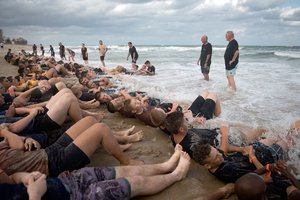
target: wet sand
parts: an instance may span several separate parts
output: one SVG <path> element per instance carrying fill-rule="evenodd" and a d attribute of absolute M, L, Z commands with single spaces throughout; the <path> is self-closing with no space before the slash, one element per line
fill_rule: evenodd
<path fill-rule="evenodd" d="M 149 126 L 146 126 L 141 122 L 135 119 L 126 118 L 117 113 L 114 114 L 107 112 L 105 107 L 101 106 L 99 110 L 106 112 L 103 122 L 109 125 L 114 130 L 119 130 L 130 127 L 131 125 L 135 125 L 135 132 L 143 129 L 144 135 L 142 142 L 134 143 L 126 152 L 131 158 L 143 160 L 147 164 L 152 164 L 165 161 L 173 154 L 173 147 L 169 138 L 169 137 L 157 128 L 153 128 Z M 204 168 L 198 164 L 192 161 L 190 169 L 186 178 L 163 191 L 155 195 L 144 197 L 138 197 L 133 199 L 158 200 L 165 200 L 170 199 L 174 200 L 193 199 L 201 196 L 212 191 L 213 190 L 224 185 L 224 184 L 213 176 Z M 11 45 L 6 45 L 4 49 L 0 49 L 0 72 L 1 76 L 17 75 L 17 71 L 18 67 L 9 64 L 4 60 L 4 56 L 9 48 L 11 48 L 13 53 L 22 49 L 32 52 L 31 46 Z M 115 166 L 119 164 L 117 160 L 107 153 L 100 147 L 91 158 L 91 162 L 88 166 Z M 234 195 L 230 199 L 236 199 Z"/>

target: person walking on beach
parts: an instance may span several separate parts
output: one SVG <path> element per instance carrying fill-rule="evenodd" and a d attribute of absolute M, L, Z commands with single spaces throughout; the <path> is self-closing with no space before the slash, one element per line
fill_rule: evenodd
<path fill-rule="evenodd" d="M 106 53 L 108 50 L 107 46 L 104 44 L 102 40 L 100 40 L 99 43 L 99 47 L 100 59 L 103 66 L 104 67 L 105 67 L 105 63 L 104 60 Z"/>
<path fill-rule="evenodd" d="M 132 65 L 135 65 L 137 60 L 139 56 L 135 47 L 136 46 L 133 46 L 132 42 L 128 42 L 129 50 L 127 58 L 127 61 L 130 55 L 132 59 Z"/>
<path fill-rule="evenodd" d="M 226 72 L 228 82 L 228 86 L 230 90 L 236 91 L 236 86 L 235 82 L 234 77 L 236 73 L 237 65 L 239 61 L 239 47 L 238 43 L 234 38 L 234 33 L 231 31 L 227 31 L 226 36 L 225 36 L 227 41 L 229 42 L 226 49 L 224 56 Z"/>
<path fill-rule="evenodd" d="M 88 64 L 88 57 L 87 48 L 86 48 L 84 43 L 82 43 L 81 53 L 82 57 L 82 59 L 83 59 L 85 64 Z"/>
<path fill-rule="evenodd" d="M 50 49 L 48 53 L 50 52 L 51 53 L 51 57 L 55 57 L 55 53 L 52 45 L 50 45 Z"/>
<path fill-rule="evenodd" d="M 208 76 L 210 69 L 211 62 L 212 50 L 212 46 L 208 41 L 208 37 L 205 35 L 204 34 L 201 38 L 202 45 L 201 52 L 200 56 L 196 64 L 201 66 L 201 71 L 203 75 L 205 80 L 208 81 L 209 81 L 209 74 Z"/>
<path fill-rule="evenodd" d="M 2 50 L 4 47 L 4 43 L 2 42 L 0 44 Z"/>
<path fill-rule="evenodd" d="M 74 56 L 75 58 L 75 52 L 72 50 L 68 48 L 67 49 L 67 50 L 69 54 L 69 61 L 73 61 L 74 62 L 75 61 Z"/>
<path fill-rule="evenodd" d="M 61 41 L 59 44 L 59 51 L 61 59 L 61 60 L 65 59 L 66 61 L 65 53 L 65 49 L 64 45 L 62 45 Z"/>
<path fill-rule="evenodd" d="M 44 51 L 45 53 L 43 45 L 41 43 L 40 45 L 40 49 L 42 53 L 41 56 L 44 56 Z"/>
<path fill-rule="evenodd" d="M 36 57 L 37 55 L 37 47 L 35 43 L 32 47 L 33 51 L 33 53 Z"/>

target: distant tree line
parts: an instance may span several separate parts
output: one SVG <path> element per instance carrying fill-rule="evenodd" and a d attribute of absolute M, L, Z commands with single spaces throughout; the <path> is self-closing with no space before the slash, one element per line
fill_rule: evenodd
<path fill-rule="evenodd" d="M 11 39 L 9 37 L 5 37 L 3 34 L 3 32 L 1 28 L 0 30 L 0 42 L 4 42 L 6 44 L 15 44 L 26 45 L 28 44 L 27 40 L 22 37 L 15 38 Z"/>

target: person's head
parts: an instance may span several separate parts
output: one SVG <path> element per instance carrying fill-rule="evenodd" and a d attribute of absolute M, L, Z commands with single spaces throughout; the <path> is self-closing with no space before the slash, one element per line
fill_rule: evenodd
<path fill-rule="evenodd" d="M 132 67 L 134 70 L 138 70 L 139 66 L 134 62 L 132 62 Z"/>
<path fill-rule="evenodd" d="M 128 112 L 135 114 L 135 113 L 139 114 L 143 111 L 143 107 L 141 101 L 137 99 L 127 99 L 126 101 L 125 99 L 124 105 L 124 109 L 127 113 Z"/>
<path fill-rule="evenodd" d="M 5 92 L 5 88 L 0 82 L 0 94 L 6 93 Z"/>
<path fill-rule="evenodd" d="M 134 46 L 132 44 L 132 42 L 128 42 L 128 46 L 130 47 Z"/>
<path fill-rule="evenodd" d="M 11 49 L 8 49 L 8 52 L 11 52 Z"/>
<path fill-rule="evenodd" d="M 42 47 L 42 44 L 39 45 Z"/>
<path fill-rule="evenodd" d="M 287 191 L 289 200 L 299 200 L 300 198 L 300 189 L 295 188 L 297 187 L 292 186 L 288 187 Z M 288 190 L 292 187 L 292 189 L 290 191 Z"/>
<path fill-rule="evenodd" d="M 184 117 L 183 113 L 179 111 L 174 111 L 176 112 L 171 113 L 166 117 L 165 122 L 165 126 L 170 133 L 175 134 L 182 133 L 186 133 L 188 130 L 188 122 L 186 118 Z"/>
<path fill-rule="evenodd" d="M 164 124 L 165 120 L 167 116 L 167 115 L 164 111 L 163 109 L 159 108 L 155 108 L 151 110 L 150 115 L 150 119 L 154 126 L 158 127 Z"/>
<path fill-rule="evenodd" d="M 86 44 L 82 43 L 82 47 L 85 47 L 85 45 Z"/>
<path fill-rule="evenodd" d="M 204 44 L 206 44 L 208 40 L 208 37 L 205 35 L 204 34 L 201 38 L 201 42 Z"/>
<path fill-rule="evenodd" d="M 233 31 L 227 31 L 226 33 L 226 37 L 225 35 L 227 41 L 232 41 L 230 40 L 234 39 L 234 35 Z"/>
<path fill-rule="evenodd" d="M 86 86 L 89 81 L 89 79 L 85 78 L 87 77 L 81 76 L 79 79 L 79 83 L 85 86 Z"/>
<path fill-rule="evenodd" d="M 249 173 L 241 177 L 236 181 L 235 186 L 235 192 L 239 200 L 264 200 L 265 198 L 264 199 L 266 189 L 266 185 L 262 177 L 254 173 Z"/>
<path fill-rule="evenodd" d="M 146 60 L 144 64 L 146 65 L 150 65 L 151 64 L 149 60 L 147 60 L 147 62 Z"/>
<path fill-rule="evenodd" d="M 59 42 L 59 46 L 63 45 L 61 44 L 63 43 Z"/>
<path fill-rule="evenodd" d="M 11 85 L 11 83 L 6 77 L 2 76 L 1 78 L 0 76 L 0 82 L 4 87 L 6 91 Z"/>
<path fill-rule="evenodd" d="M 222 155 L 217 149 L 206 143 L 207 144 L 196 144 L 193 148 L 193 156 L 194 160 L 205 167 L 209 170 L 211 170 L 216 168 L 225 161 Z"/>
<path fill-rule="evenodd" d="M 95 84 L 93 80 L 89 80 L 86 84 L 87 87 L 91 89 L 93 88 L 97 88 L 97 85 Z"/>
<path fill-rule="evenodd" d="M 109 95 L 103 92 L 97 92 L 95 95 L 96 100 L 100 101 L 102 103 L 107 103 L 111 101 L 112 99 L 113 98 Z"/>
<path fill-rule="evenodd" d="M 109 112 L 113 113 L 120 110 L 124 107 L 124 99 L 123 97 L 119 97 L 117 98 L 116 98 L 112 100 L 108 103 L 107 108 Z"/>
<path fill-rule="evenodd" d="M 103 43 L 103 41 L 101 40 L 99 40 L 99 44 L 102 45 Z"/>
<path fill-rule="evenodd" d="M 52 45 L 50 45 L 50 48 L 52 48 Z"/>

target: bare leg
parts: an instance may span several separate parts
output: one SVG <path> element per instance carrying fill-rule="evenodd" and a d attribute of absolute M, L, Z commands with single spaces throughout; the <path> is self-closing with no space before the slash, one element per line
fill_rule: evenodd
<path fill-rule="evenodd" d="M 227 76 L 228 82 L 229 87 L 235 91 L 236 91 L 236 86 L 234 78 L 234 76 Z"/>
<path fill-rule="evenodd" d="M 87 116 L 91 116 L 97 119 L 97 121 L 101 121 L 104 117 L 105 116 L 105 112 L 98 111 L 97 113 L 90 112 L 85 110 L 81 110 L 81 112 L 84 117 Z"/>
<path fill-rule="evenodd" d="M 119 131 L 113 131 L 111 132 L 115 135 L 123 136 L 127 136 L 131 134 L 135 128 L 135 126 L 132 126 L 132 127 L 125 130 Z"/>
<path fill-rule="evenodd" d="M 209 75 L 208 74 L 204 74 L 203 72 L 204 80 L 209 81 Z"/>
<path fill-rule="evenodd" d="M 76 122 L 80 120 L 83 116 L 77 100 L 75 96 L 71 93 L 67 93 L 63 95 L 62 95 L 60 99 L 57 101 L 56 101 L 50 106 L 46 105 L 49 110 L 47 113 L 48 116 L 59 125 L 63 124 L 68 114 L 74 122 Z M 52 100 L 51 98 L 50 102 Z"/>
<path fill-rule="evenodd" d="M 124 136 L 118 135 L 114 135 L 114 136 L 117 140 L 118 142 L 123 144 L 128 143 L 132 143 L 140 141 L 143 139 L 143 131 L 141 131 L 143 130 L 139 131 L 131 135 L 127 136 L 123 135 Z"/>
<path fill-rule="evenodd" d="M 135 176 L 149 176 L 168 173 L 174 170 L 176 167 L 180 158 L 180 157 L 182 150 L 182 146 L 177 144 L 174 150 L 174 152 L 170 159 L 165 162 L 157 164 L 146 165 L 138 166 L 123 166 L 115 167 L 116 171 L 116 178 L 126 177 Z"/>
<path fill-rule="evenodd" d="M 206 89 L 205 91 L 204 91 L 199 95 L 201 96 L 205 99 L 206 99 L 209 93 Z"/>
<path fill-rule="evenodd" d="M 70 89 L 66 88 L 65 88 L 61 90 L 57 93 L 57 94 L 52 97 L 47 104 L 46 106 L 49 110 L 49 106 L 50 108 L 55 102 L 59 101 L 59 98 L 60 100 L 62 96 L 67 93 L 72 93 Z"/>
<path fill-rule="evenodd" d="M 247 143 L 250 143 L 256 141 L 261 135 L 267 131 L 266 129 L 262 128 L 254 128 L 241 124 L 232 124 L 234 125 L 229 125 L 237 129 L 241 132 L 244 139 Z"/>
<path fill-rule="evenodd" d="M 219 96 L 218 98 L 217 94 L 210 92 L 207 96 L 206 100 L 207 99 L 211 99 L 215 102 L 216 106 L 215 107 L 214 114 L 216 117 L 220 115 L 221 113 L 221 106 Z"/>
<path fill-rule="evenodd" d="M 89 157 L 93 154 L 100 144 L 102 145 L 104 149 L 110 153 L 118 160 L 119 160 L 121 165 L 132 165 L 143 164 L 143 162 L 141 161 L 130 159 L 126 154 L 125 155 L 117 142 L 117 141 L 111 133 L 110 128 L 106 125 L 102 123 L 96 123 L 87 129 L 79 135 L 78 135 L 77 131 L 74 136 L 72 133 L 67 132 L 70 137 L 74 139 L 74 144 L 78 147 Z"/>
<path fill-rule="evenodd" d="M 179 163 L 176 169 L 171 173 L 162 175 L 148 176 L 141 176 L 125 177 L 129 182 L 131 186 L 131 197 L 133 197 L 143 195 L 150 195 L 155 194 L 159 192 L 168 187 L 174 183 L 181 180 L 186 177 L 190 164 L 190 158 L 187 153 L 183 152 L 181 154 Z"/>

